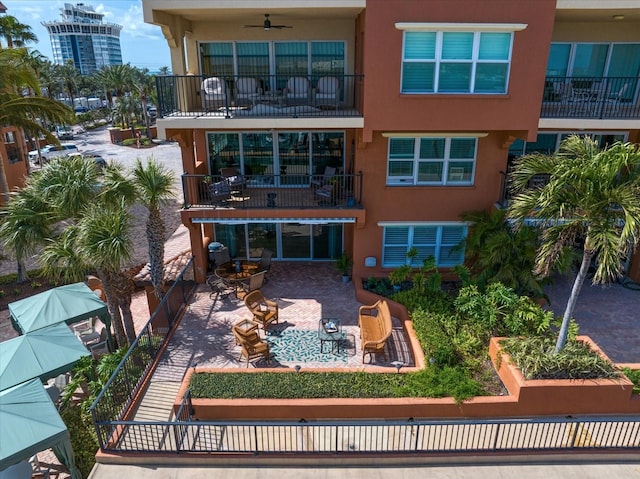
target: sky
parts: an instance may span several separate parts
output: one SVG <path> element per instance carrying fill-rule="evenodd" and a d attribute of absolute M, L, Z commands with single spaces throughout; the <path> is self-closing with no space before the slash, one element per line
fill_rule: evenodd
<path fill-rule="evenodd" d="M 68 1 L 58 0 L 1 0 L 7 8 L 6 14 L 16 17 L 18 21 L 31 27 L 32 31 L 38 38 L 38 42 L 27 44 L 53 61 L 51 46 L 48 32 L 41 22 L 61 20 L 60 9 L 66 3 L 76 4 L 81 3 L 93 7 L 95 11 L 104 14 L 103 22 L 114 23 L 123 26 L 120 36 L 120 40 L 123 62 L 139 68 L 147 68 L 153 73 L 163 66 L 171 67 L 169 49 L 159 26 L 144 23 L 141 0 L 106 0 L 100 1 L 82 0 Z"/>

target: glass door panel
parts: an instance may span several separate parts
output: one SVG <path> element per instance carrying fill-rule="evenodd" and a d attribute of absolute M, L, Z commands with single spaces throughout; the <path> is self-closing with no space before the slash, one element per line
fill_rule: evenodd
<path fill-rule="evenodd" d="M 216 241 L 220 242 L 229 249 L 229 254 L 231 258 L 246 258 L 247 253 L 246 248 L 246 244 L 245 225 L 216 224 L 214 227 Z"/>
<path fill-rule="evenodd" d="M 200 45 L 200 49 L 202 72 L 204 76 L 230 76 L 234 74 L 234 60 L 233 45 L 230 41 L 223 43 L 205 43 Z"/>
<path fill-rule="evenodd" d="M 608 48 L 608 44 L 583 44 L 581 43 L 576 45 L 573 66 L 572 76 L 577 77 L 585 76 L 586 77 L 603 77 L 607 56 Z"/>
<path fill-rule="evenodd" d="M 307 78 L 309 67 L 308 46 L 307 42 L 275 42 L 274 49 L 275 55 L 274 59 L 275 67 L 275 72 L 277 79 L 277 88 L 281 89 L 285 87 L 288 79 L 295 76 L 301 76 Z"/>
<path fill-rule="evenodd" d="M 320 259 L 324 260 L 329 259 L 334 259 L 338 258 L 343 250 L 342 245 L 342 224 L 329 224 L 327 225 L 312 225 L 313 259 Z"/>
<path fill-rule="evenodd" d="M 277 231 L 276 224 L 272 223 L 251 223 L 247 225 L 248 231 L 249 257 L 252 258 L 259 258 L 261 255 L 264 248 L 270 249 L 274 253 L 274 257 L 277 256 Z"/>
<path fill-rule="evenodd" d="M 220 175 L 220 169 L 224 167 L 235 167 L 241 171 L 240 150 L 239 140 L 237 133 L 223 134 L 225 133 L 208 133 L 208 146 L 210 158 L 209 171 L 211 175 Z"/>
<path fill-rule="evenodd" d="M 344 171 L 344 133 L 315 132 L 311 134 L 312 140 L 312 161 L 311 174 L 316 175 L 323 175 L 327 166 L 337 168 L 337 172 L 340 167 Z"/>
<path fill-rule="evenodd" d="M 268 90 L 270 69 L 269 60 L 269 46 L 268 42 L 243 42 L 236 45 L 237 51 L 237 73 L 239 77 L 246 77 L 257 78 L 260 82 L 260 87 Z"/>
<path fill-rule="evenodd" d="M 280 186 L 298 186 L 309 185 L 309 166 L 310 162 L 309 145 L 309 134 L 306 132 L 298 132 L 294 133 L 278 133 L 278 154 L 280 174 Z"/>
<path fill-rule="evenodd" d="M 311 258 L 311 225 L 292 223 L 280 224 L 281 230 L 281 238 L 282 254 L 283 258 L 300 259 L 307 259 Z"/>
<path fill-rule="evenodd" d="M 253 180 L 261 180 L 260 183 L 267 185 L 274 183 L 274 175 L 280 172 L 275 171 L 274 163 L 273 142 L 273 134 L 269 132 L 265 133 L 242 133 L 242 154 L 243 158 L 244 174 L 249 175 L 259 175 L 259 178 L 254 177 Z"/>
<path fill-rule="evenodd" d="M 549 76 L 557 76 L 562 77 L 567 76 L 569 59 L 571 50 L 571 44 L 551 44 L 546 75 Z"/>

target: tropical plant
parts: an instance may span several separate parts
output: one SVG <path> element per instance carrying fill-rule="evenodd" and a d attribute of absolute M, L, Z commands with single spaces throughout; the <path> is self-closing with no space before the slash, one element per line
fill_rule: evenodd
<path fill-rule="evenodd" d="M 506 210 L 494 210 L 490 212 L 483 210 L 463 213 L 460 218 L 471 224 L 468 235 L 464 241 L 466 262 L 469 266 L 472 277 L 480 289 L 484 289 L 488 284 L 499 282 L 513 289 L 517 294 L 530 296 L 534 298 L 547 298 L 542 288 L 548 280 L 534 273 L 536 253 L 539 242 L 539 229 L 530 226 L 522 225 L 518 228 L 512 227 L 508 221 Z M 566 272 L 570 264 L 566 260 L 563 264 L 559 264 L 556 270 Z M 571 256 L 567 254 L 567 260 Z"/>
<path fill-rule="evenodd" d="M 146 225 L 146 234 L 149 248 L 150 274 L 155 293 L 158 298 L 162 298 L 162 292 L 164 273 L 164 245 L 166 233 L 166 228 L 161 213 L 160 207 L 166 204 L 168 200 L 174 196 L 172 187 L 174 179 L 173 173 L 151 157 L 149 157 L 145 166 L 139 158 L 133 169 L 133 180 L 137 190 L 137 195 L 139 199 L 149 212 Z"/>
<path fill-rule="evenodd" d="M 37 36 L 31 31 L 31 27 L 28 25 L 20 23 L 15 17 L 8 15 L 2 15 L 0 18 L 0 37 L 5 39 L 7 49 L 11 49 L 15 47 L 24 47 L 28 43 L 38 41 Z"/>
<path fill-rule="evenodd" d="M 593 260 L 597 260 L 592 283 L 597 284 L 606 283 L 622 276 L 623 259 L 637 246 L 640 236 L 640 147 L 635 144 L 618 142 L 601 150 L 596 141 L 589 138 L 572 135 L 563 141 L 558 152 L 552 155 L 536 154 L 526 155 L 516 160 L 509 178 L 513 196 L 508 215 L 520 224 L 527 218 L 534 218 L 540 221 L 543 229 L 542 241 L 537 253 L 535 272 L 543 276 L 548 276 L 567 245 L 582 249 L 582 259 L 563 317 L 555 348 L 556 353 L 561 351 L 566 341 L 570 322 L 581 289 Z M 540 188 L 529 188 L 530 180 L 538 174 L 549 174 L 549 182 Z"/>
<path fill-rule="evenodd" d="M 130 217 L 128 209 L 135 197 L 134 185 L 123 175 L 121 165 L 110 163 L 103 173 L 96 164 L 81 157 L 75 157 L 51 162 L 39 172 L 28 179 L 25 187 L 15 194 L 5 211 L 2 228 L 5 239 L 11 233 L 15 242 L 20 244 L 21 251 L 30 251 L 37 245 L 43 246 L 39 259 L 43 267 L 42 271 L 48 278 L 67 282 L 84 280 L 88 271 L 96 271 L 103 283 L 107 301 L 118 343 L 123 345 L 136 339 L 130 307 L 133 283 L 123 268 L 129 258 L 132 247 L 129 231 Z"/>
<path fill-rule="evenodd" d="M 341 272 L 343 276 L 349 276 L 351 269 L 353 263 L 347 252 L 343 252 L 341 256 L 336 259 L 336 265 L 337 269 Z"/>

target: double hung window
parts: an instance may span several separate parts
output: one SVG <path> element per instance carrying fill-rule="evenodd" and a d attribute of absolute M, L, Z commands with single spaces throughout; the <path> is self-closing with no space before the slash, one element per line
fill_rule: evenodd
<path fill-rule="evenodd" d="M 384 225 L 382 263 L 382 267 L 396 267 L 406 264 L 410 264 L 415 267 L 421 266 L 424 260 L 431 256 L 435 259 L 437 267 L 452 267 L 464 262 L 464 247 L 460 245 L 466 236 L 466 226 L 460 222 L 453 224 L 438 224 Z M 407 254 L 411 248 L 415 248 L 418 253 L 416 257 L 410 259 Z"/>
<path fill-rule="evenodd" d="M 507 92 L 507 88 L 512 46 L 513 32 L 420 31 L 404 31 L 401 92 L 418 94 L 433 93 L 462 93 L 503 94 Z"/>
<path fill-rule="evenodd" d="M 389 141 L 389 150 L 387 180 L 387 184 L 392 185 L 469 185 L 473 184 L 474 173 L 477 148 L 477 138 L 419 137 L 421 138 L 391 137 Z"/>

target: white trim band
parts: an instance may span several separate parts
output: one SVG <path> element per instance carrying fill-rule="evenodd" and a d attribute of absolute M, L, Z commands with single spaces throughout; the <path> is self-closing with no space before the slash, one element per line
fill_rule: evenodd
<path fill-rule="evenodd" d="M 429 133 L 423 132 L 382 132 L 382 137 L 393 138 L 463 138 L 483 138 L 488 136 L 488 132 L 467 132 L 463 133 L 459 132 L 454 133 L 450 132 L 436 132 L 438 133 L 430 132 Z"/>
<path fill-rule="evenodd" d="M 460 221 L 379 221 L 376 225 L 381 227 L 392 226 L 410 226 L 437 226 L 460 225 L 467 225 L 471 224 L 470 222 Z"/>
<path fill-rule="evenodd" d="M 459 32 L 468 32 L 472 31 L 487 32 L 510 32 L 521 31 L 527 28 L 528 24 L 520 23 L 458 23 L 429 23 L 407 22 L 399 22 L 395 24 L 396 29 L 406 31 L 436 31 Z"/>

